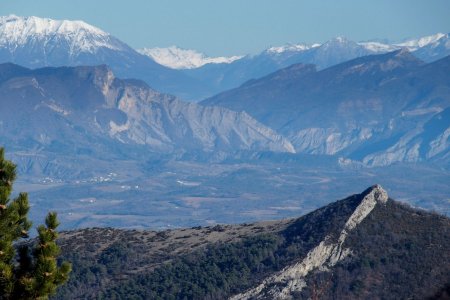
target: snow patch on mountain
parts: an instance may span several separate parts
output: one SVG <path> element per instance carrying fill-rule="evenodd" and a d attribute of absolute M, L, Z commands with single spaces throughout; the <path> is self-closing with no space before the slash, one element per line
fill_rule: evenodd
<path fill-rule="evenodd" d="M 400 47 L 393 45 L 385 44 L 377 42 L 359 42 L 358 44 L 368 50 L 374 53 L 384 53 L 394 51 L 399 49 Z"/>
<path fill-rule="evenodd" d="M 434 140 L 430 142 L 430 150 L 428 154 L 427 152 L 427 158 L 431 158 L 437 155 L 445 153 L 443 154 L 449 157 L 450 153 L 449 154 L 448 150 L 450 147 L 450 128 L 448 128 Z"/>
<path fill-rule="evenodd" d="M 322 44 L 314 44 L 310 45 L 302 44 L 286 44 L 288 45 L 281 46 L 277 46 L 268 48 L 265 52 L 272 54 L 280 54 L 286 52 L 299 52 L 309 50 L 309 49 L 318 47 Z"/>
<path fill-rule="evenodd" d="M 166 48 L 148 48 L 138 49 L 137 51 L 142 54 L 148 56 L 158 63 L 167 67 L 175 69 L 194 69 L 210 63 L 215 64 L 219 64 L 223 63 L 228 64 L 233 62 L 242 58 L 244 56 L 218 57 L 209 57 L 206 55 L 195 50 L 182 49 L 175 46 L 173 46 Z"/>

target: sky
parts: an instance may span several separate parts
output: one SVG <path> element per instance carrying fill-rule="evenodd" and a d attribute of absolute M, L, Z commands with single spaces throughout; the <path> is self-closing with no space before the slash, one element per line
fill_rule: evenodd
<path fill-rule="evenodd" d="M 337 36 L 343 36 L 356 41 L 362 41 L 374 39 L 387 39 L 395 41 L 442 32 L 450 33 L 450 0 L 221 0 L 91 0 L 0 0 L 0 15 L 36 16 L 57 19 L 83 20 L 110 33 L 135 48 L 177 46 L 188 49 L 196 49 L 211 56 L 234 55 L 257 53 L 271 46 L 279 46 L 288 43 L 320 43 Z"/>

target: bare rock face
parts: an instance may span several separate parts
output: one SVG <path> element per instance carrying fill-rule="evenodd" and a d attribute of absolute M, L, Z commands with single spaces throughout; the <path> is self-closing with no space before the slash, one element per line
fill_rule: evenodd
<path fill-rule="evenodd" d="M 326 270 L 332 267 L 352 252 L 352 250 L 343 246 L 348 234 L 358 226 L 370 213 L 374 209 L 376 205 L 384 205 L 388 200 L 388 196 L 385 190 L 379 185 L 375 185 L 364 192 L 365 195 L 345 224 L 340 233 L 337 239 L 330 236 L 328 236 L 309 252 L 303 260 L 285 268 L 276 274 L 266 279 L 258 286 L 244 293 L 230 297 L 234 300 L 241 299 L 291 299 L 291 293 L 301 291 L 306 285 L 305 279 L 308 274 L 315 269 Z"/>
<path fill-rule="evenodd" d="M 111 109 L 116 109 L 126 115 L 127 121 L 123 124 L 117 124 L 113 121 L 109 122 L 109 134 L 120 141 L 127 141 L 150 146 L 155 149 L 167 151 L 172 151 L 178 148 L 183 148 L 187 150 L 218 151 L 253 150 L 257 151 L 263 149 L 276 152 L 296 152 L 288 140 L 279 135 L 274 131 L 258 122 L 244 112 L 240 113 L 217 107 L 206 107 L 193 103 L 188 103 L 167 95 L 163 95 L 145 88 L 137 88 L 133 86 L 126 85 L 119 88 L 112 86 L 108 93 L 117 95 Z"/>

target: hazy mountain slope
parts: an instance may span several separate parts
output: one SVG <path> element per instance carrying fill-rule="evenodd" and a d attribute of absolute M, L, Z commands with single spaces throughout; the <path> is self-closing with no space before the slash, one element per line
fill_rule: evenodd
<path fill-rule="evenodd" d="M 290 139 L 298 152 L 317 154 L 342 155 L 372 165 L 384 165 L 399 161 L 428 160 L 448 152 L 448 136 L 446 132 L 450 125 L 445 117 L 440 123 L 439 128 L 425 125 L 434 118 L 438 118 L 450 105 L 449 65 L 450 57 L 425 65 L 405 50 L 386 54 L 362 57 L 318 72 L 311 65 L 295 65 L 279 71 L 258 80 L 250 81 L 239 88 L 228 91 L 206 100 L 201 104 L 222 106 L 238 111 L 245 111 L 263 123 L 273 128 Z"/>
<path fill-rule="evenodd" d="M 60 240 L 63 250 L 63 256 L 74 261 L 74 272 L 67 286 L 60 290 L 57 299 L 72 295 L 76 299 L 96 296 L 121 299 L 133 297 L 137 299 L 194 298 L 222 299 L 230 297 L 234 299 L 281 299 L 318 297 L 325 299 L 343 298 L 347 299 L 376 298 L 393 299 L 431 296 L 443 288 L 450 278 L 450 266 L 441 262 L 449 259 L 450 220 L 445 217 L 413 209 L 388 198 L 386 192 L 379 186 L 374 186 L 361 193 L 333 203 L 297 219 L 267 223 L 246 224 L 238 226 L 219 226 L 158 232 L 120 231 L 108 229 L 92 229 L 65 233 Z"/>
<path fill-rule="evenodd" d="M 138 151 L 146 151 L 170 153 L 191 151 L 231 153 L 238 150 L 294 152 L 292 145 L 282 137 L 253 119 L 245 113 L 237 113 L 224 108 L 200 106 L 196 104 L 183 102 L 172 96 L 161 94 L 151 89 L 144 82 L 118 79 L 106 66 L 93 67 L 53 68 L 29 70 L 10 64 L 2 64 L 0 68 L 0 104 L 2 108 L 0 112 L 0 143 L 8 148 L 30 151 L 47 151 L 60 155 L 67 154 L 88 153 L 93 157 L 112 157 L 125 154 L 132 146 Z"/>

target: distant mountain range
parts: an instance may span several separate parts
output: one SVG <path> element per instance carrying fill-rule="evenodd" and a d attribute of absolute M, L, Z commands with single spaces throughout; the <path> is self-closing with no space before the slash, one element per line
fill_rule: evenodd
<path fill-rule="evenodd" d="M 401 161 L 443 160 L 449 163 L 450 103 L 450 56 L 432 63 L 425 64 L 405 49 L 385 54 L 361 57 L 317 72 L 315 65 L 296 64 L 257 80 L 250 81 L 238 88 L 223 93 L 201 102 L 202 105 L 222 106 L 237 111 L 245 111 L 262 123 L 287 137 L 295 147 L 296 152 L 317 154 L 340 155 L 348 159 L 344 163 L 356 160 L 372 166 L 386 165 Z"/>
<path fill-rule="evenodd" d="M 450 220 L 443 216 L 414 209 L 389 198 L 385 190 L 378 184 L 362 192 L 325 206 L 299 218 L 276 221 L 236 225 L 221 225 L 161 231 L 127 231 L 108 228 L 96 228 L 64 232 L 59 241 L 63 251 L 63 257 L 73 262 L 73 270 L 68 284 L 59 289 L 56 299 L 116 298 L 151 299 L 425 299 L 443 294 L 449 287 L 450 265 L 446 262 L 450 261 Z"/>
<path fill-rule="evenodd" d="M 256 55 L 211 58 L 192 50 L 182 50 L 174 47 L 168 48 L 140 49 L 140 53 L 104 31 L 81 21 L 55 20 L 32 17 L 0 16 L 0 62 L 11 62 L 31 68 L 52 66 L 107 65 L 121 78 L 135 78 L 143 80 L 151 87 L 161 92 L 173 94 L 186 100 L 197 101 L 231 88 L 237 87 L 249 80 L 258 78 L 295 63 L 314 63 L 321 69 L 361 56 L 383 53 L 406 47 L 422 60 L 429 62 L 450 54 L 450 45 L 448 34 L 439 34 L 398 44 L 385 44 L 374 42 L 358 43 L 342 38 L 337 38 L 321 44 L 309 45 L 291 45 L 279 47 L 272 47 Z"/>
<path fill-rule="evenodd" d="M 438 34 L 395 44 L 386 44 L 378 42 L 355 42 L 342 37 L 338 37 L 322 44 L 307 45 L 303 44 L 295 44 L 277 47 L 271 47 L 256 55 L 248 55 L 236 60 L 231 60 L 226 63 L 213 63 L 204 65 L 197 68 L 186 68 L 185 73 L 211 87 L 215 93 L 237 87 L 248 80 L 262 77 L 281 69 L 297 63 L 312 64 L 316 65 L 318 69 L 322 69 L 356 58 L 369 55 L 386 53 L 401 49 L 407 49 L 420 59 L 429 62 L 442 58 L 450 54 L 450 40 L 448 34 Z M 179 56 L 173 56 L 173 62 L 183 59 Z M 165 64 L 170 67 L 171 63 Z M 186 60 L 185 64 L 189 64 Z"/>
<path fill-rule="evenodd" d="M 361 56 L 390 52 L 401 49 L 406 49 L 413 53 L 419 58 L 428 62 L 442 58 L 450 54 L 450 40 L 448 34 L 439 33 L 437 34 L 409 40 L 399 43 L 385 43 L 373 41 L 363 42 L 356 42 L 349 40 L 344 37 L 338 37 L 321 44 L 289 44 L 282 46 L 277 46 L 271 47 L 256 55 L 237 56 L 225 57 L 209 57 L 194 50 L 181 49 L 175 46 L 167 48 L 145 48 L 138 51 L 153 58 L 157 62 L 168 67 L 176 69 L 192 69 L 199 68 L 209 63 L 214 64 L 231 64 L 236 62 L 241 59 L 246 59 L 261 60 L 264 56 L 275 63 L 281 68 L 298 62 L 315 64 L 321 69 L 351 59 Z"/>
<path fill-rule="evenodd" d="M 97 157 L 127 153 L 126 147 L 176 156 L 188 153 L 203 153 L 203 157 L 229 157 L 240 151 L 295 153 L 338 156 L 342 164 L 361 164 L 369 166 L 390 165 L 397 162 L 433 162 L 449 163 L 450 135 L 450 56 L 427 65 L 405 50 L 390 53 L 363 57 L 319 71 L 312 65 L 297 64 L 213 97 L 198 104 L 183 102 L 175 97 L 154 91 L 141 81 L 118 79 L 107 66 L 47 68 L 32 70 L 12 64 L 0 64 L 0 143 L 24 150 L 39 149 L 61 154 L 89 153 Z"/>

